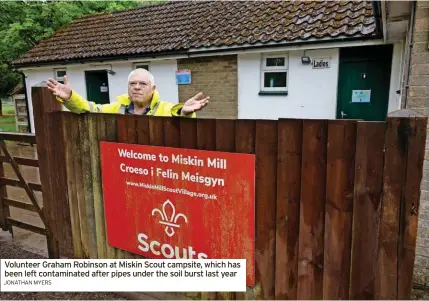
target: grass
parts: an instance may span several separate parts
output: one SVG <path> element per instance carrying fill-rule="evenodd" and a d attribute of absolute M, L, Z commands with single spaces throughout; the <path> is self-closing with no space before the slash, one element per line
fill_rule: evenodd
<path fill-rule="evenodd" d="M 0 131 L 7 132 L 15 132 L 17 131 L 16 127 L 15 112 L 15 108 L 13 104 L 2 104 L 2 108 L 3 116 L 0 116 Z"/>

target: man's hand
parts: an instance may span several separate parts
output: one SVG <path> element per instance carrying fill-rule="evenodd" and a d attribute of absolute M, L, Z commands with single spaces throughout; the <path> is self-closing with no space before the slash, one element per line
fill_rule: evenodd
<path fill-rule="evenodd" d="M 67 76 L 64 76 L 64 84 L 62 84 L 51 78 L 47 80 L 48 89 L 53 92 L 54 95 L 59 97 L 60 98 L 65 102 L 69 100 L 71 96 L 72 90 L 69 84 Z"/>
<path fill-rule="evenodd" d="M 209 102 L 210 97 L 205 97 L 203 93 L 201 92 L 196 95 L 185 102 L 183 108 L 182 106 L 181 112 L 186 115 L 190 114 L 194 112 L 202 110 Z"/>

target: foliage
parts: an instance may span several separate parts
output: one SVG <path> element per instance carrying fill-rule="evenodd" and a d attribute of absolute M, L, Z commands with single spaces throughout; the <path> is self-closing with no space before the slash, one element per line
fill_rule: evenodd
<path fill-rule="evenodd" d="M 59 28 L 75 19 L 90 14 L 108 12 L 136 7 L 142 5 L 152 4 L 152 1 L 49 1 L 45 0 L 43 1 L 2 1 L 0 5 L 0 97 L 4 95 L 22 80 L 22 75 L 13 71 L 9 63 L 32 48 L 41 40 L 50 36 Z"/>

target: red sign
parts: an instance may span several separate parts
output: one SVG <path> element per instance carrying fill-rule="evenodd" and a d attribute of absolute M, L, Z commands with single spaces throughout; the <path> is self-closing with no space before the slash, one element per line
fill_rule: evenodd
<path fill-rule="evenodd" d="M 254 251 L 255 229 L 254 225 L 255 163 L 255 156 L 251 154 L 243 154 L 127 144 L 107 142 L 100 142 L 101 160 L 108 243 L 112 246 L 149 258 L 160 259 L 168 258 L 189 259 L 247 259 L 247 285 L 254 286 Z"/>

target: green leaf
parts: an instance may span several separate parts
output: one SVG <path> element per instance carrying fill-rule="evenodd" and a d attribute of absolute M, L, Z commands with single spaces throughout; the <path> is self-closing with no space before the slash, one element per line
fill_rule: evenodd
<path fill-rule="evenodd" d="M 104 13 L 147 5 L 161 1 L 69 1 L 47 0 L 45 1 L 2 1 L 0 8 L 0 97 L 5 96 L 5 94 L 21 81 L 21 75 L 13 71 L 7 64 L 28 51 L 40 41 L 54 34 L 56 30 L 74 20 L 90 14 L 100 13 Z"/>

